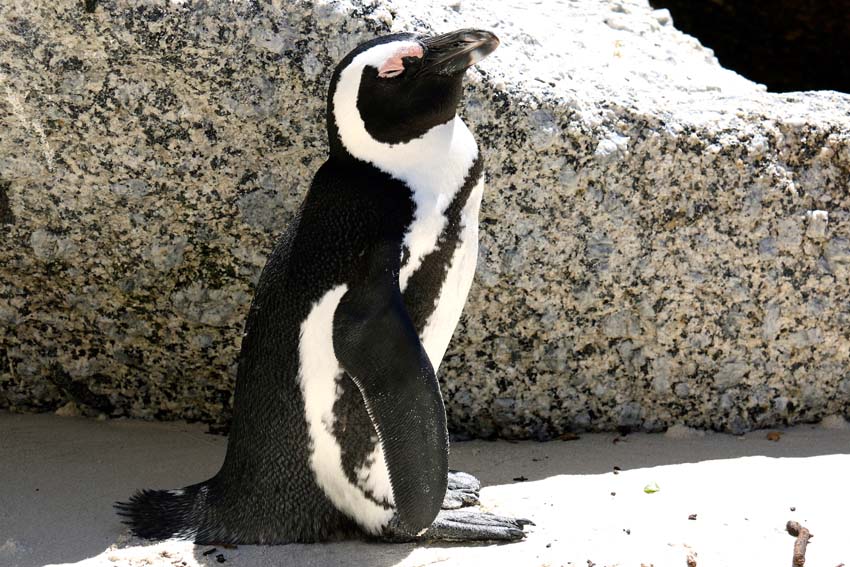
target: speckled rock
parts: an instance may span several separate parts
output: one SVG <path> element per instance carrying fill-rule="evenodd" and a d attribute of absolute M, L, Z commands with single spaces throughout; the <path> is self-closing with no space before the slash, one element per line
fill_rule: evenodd
<path fill-rule="evenodd" d="M 710 51 L 674 29 L 669 12 L 651 9 L 645 1 L 554 0 L 546 3 L 426 0 L 244 3 L 97 2 L 92 14 L 78 1 L 31 3 L 15 0 L 0 7 L 0 361 L 0 406 L 21 410 L 56 410 L 71 401 L 85 413 L 227 422 L 242 325 L 257 276 L 276 237 L 290 220 L 325 152 L 324 95 L 334 62 L 362 40 L 392 30 L 447 30 L 470 25 L 491 29 L 502 38 L 502 47 L 470 74 L 463 114 L 486 152 L 488 186 L 482 210 L 479 270 L 464 317 L 441 370 L 450 423 L 459 434 L 547 438 L 569 429 L 660 428 L 674 424 L 739 432 L 752 427 L 821 419 L 850 411 L 850 96 L 829 92 L 776 95 L 720 67 Z"/>

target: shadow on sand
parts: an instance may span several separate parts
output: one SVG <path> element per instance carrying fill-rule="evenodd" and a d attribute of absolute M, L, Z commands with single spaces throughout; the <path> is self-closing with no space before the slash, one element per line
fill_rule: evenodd
<path fill-rule="evenodd" d="M 140 565 L 152 560 L 154 565 L 220 565 L 243 566 L 283 564 L 305 566 L 338 565 L 370 565 L 380 567 L 416 563 L 417 553 L 454 546 L 444 545 L 385 544 L 355 541 L 316 545 L 246 546 L 230 549 L 171 542 L 155 544 L 129 538 L 112 509 L 113 501 L 124 499 L 139 487 L 177 488 L 210 476 L 216 471 L 225 451 L 226 439 L 205 434 L 203 427 L 178 423 L 157 423 L 119 420 L 101 422 L 79 418 L 61 418 L 51 415 L 17 415 L 0 412 L 0 564 L 10 567 L 30 567 L 54 564 Z M 850 431 L 836 431 L 827 435 L 818 426 L 802 426 L 783 432 L 779 441 L 769 441 L 764 430 L 739 437 L 688 432 L 681 436 L 634 434 L 623 437 L 610 434 L 588 434 L 575 441 L 532 442 L 470 441 L 452 445 L 452 467 L 477 475 L 485 486 L 510 485 L 565 475 L 595 475 L 611 473 L 615 466 L 623 470 L 754 456 L 781 457 L 806 457 L 850 453 Z"/>

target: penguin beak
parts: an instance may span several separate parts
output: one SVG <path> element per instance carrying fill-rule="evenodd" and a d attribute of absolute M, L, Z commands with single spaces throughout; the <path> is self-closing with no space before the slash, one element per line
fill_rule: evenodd
<path fill-rule="evenodd" d="M 419 39 L 425 49 L 423 65 L 420 71 L 449 76 L 461 73 L 484 58 L 495 50 L 499 44 L 499 40 L 493 33 L 483 30 L 463 29 L 441 35 Z"/>

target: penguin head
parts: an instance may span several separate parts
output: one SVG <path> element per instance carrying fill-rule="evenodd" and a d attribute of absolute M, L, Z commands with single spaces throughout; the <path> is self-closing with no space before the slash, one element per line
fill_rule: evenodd
<path fill-rule="evenodd" d="M 366 146 L 403 144 L 421 137 L 434 128 L 453 120 L 461 97 L 463 76 L 467 69 L 491 53 L 500 43 L 493 33 L 480 30 L 465 29 L 437 36 L 423 36 L 407 33 L 395 34 L 374 39 L 359 46 L 342 60 L 333 74 L 328 99 L 328 125 L 331 154 L 349 154 L 362 160 L 359 149 Z"/>

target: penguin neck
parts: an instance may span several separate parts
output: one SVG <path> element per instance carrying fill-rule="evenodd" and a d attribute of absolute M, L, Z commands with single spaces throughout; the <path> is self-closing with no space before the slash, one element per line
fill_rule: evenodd
<path fill-rule="evenodd" d="M 373 166 L 408 185 L 414 192 L 443 193 L 452 193 L 463 184 L 466 175 L 478 154 L 478 149 L 470 131 L 459 117 L 455 116 L 451 121 L 434 127 L 420 137 L 403 143 L 395 144 L 388 144 L 376 141 L 371 137 L 349 147 L 343 142 L 350 155 Z"/>

